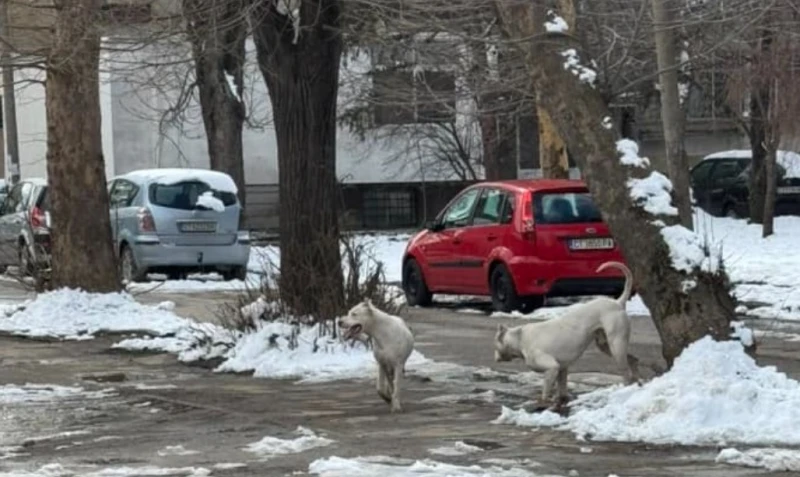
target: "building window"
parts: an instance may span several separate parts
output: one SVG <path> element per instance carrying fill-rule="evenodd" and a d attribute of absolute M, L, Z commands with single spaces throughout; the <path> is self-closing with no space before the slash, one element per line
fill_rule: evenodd
<path fill-rule="evenodd" d="M 442 123 L 455 121 L 456 96 L 455 91 L 455 79 L 453 74 L 440 71 L 411 71 L 407 68 L 372 72 L 373 81 L 372 100 L 375 126 L 411 124 L 416 123 Z"/>
<path fill-rule="evenodd" d="M 416 189 L 386 189 L 382 188 L 365 190 L 363 196 L 362 226 L 368 229 L 385 229 L 414 227 L 418 225 L 417 216 Z"/>

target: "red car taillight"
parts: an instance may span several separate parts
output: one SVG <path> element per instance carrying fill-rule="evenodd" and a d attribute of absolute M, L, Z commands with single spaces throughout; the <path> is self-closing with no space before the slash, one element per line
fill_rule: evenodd
<path fill-rule="evenodd" d="M 39 207 L 35 207 L 31 210 L 30 217 L 30 224 L 33 229 L 46 227 L 46 216 L 44 212 Z"/>
<path fill-rule="evenodd" d="M 527 194 L 523 202 L 522 210 L 520 215 L 521 219 L 521 232 L 524 239 L 531 240 L 535 238 L 534 231 L 534 222 L 532 198 L 531 194 Z"/>
<path fill-rule="evenodd" d="M 155 224 L 151 212 L 146 208 L 140 208 L 137 212 L 137 216 L 139 228 L 139 232 L 156 232 Z"/>

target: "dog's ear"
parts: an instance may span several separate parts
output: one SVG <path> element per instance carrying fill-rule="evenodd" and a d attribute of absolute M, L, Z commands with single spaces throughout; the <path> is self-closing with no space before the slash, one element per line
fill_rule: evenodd
<path fill-rule="evenodd" d="M 497 330 L 496 336 L 498 340 L 502 340 L 504 336 L 508 330 L 507 326 L 503 324 L 499 324 Z"/>

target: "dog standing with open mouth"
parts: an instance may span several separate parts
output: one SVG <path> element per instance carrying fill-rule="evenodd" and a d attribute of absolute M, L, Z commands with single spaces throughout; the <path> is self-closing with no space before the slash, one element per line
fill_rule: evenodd
<path fill-rule="evenodd" d="M 627 385 L 639 381 L 638 360 L 628 353 L 631 328 L 625 306 L 632 293 L 633 282 L 632 273 L 624 264 L 617 262 L 605 262 L 597 268 L 598 273 L 608 268 L 616 268 L 625 274 L 624 292 L 616 299 L 608 297 L 599 297 L 585 303 L 572 306 L 562 315 L 544 322 L 532 323 L 509 328 L 500 324 L 494 338 L 495 360 L 499 362 L 521 358 L 530 369 L 545 374 L 541 398 L 542 405 L 548 401 L 552 389 L 557 380 L 559 403 L 568 400 L 567 379 L 569 366 L 577 360 L 594 340 L 602 352 L 614 358 L 624 375 Z"/>
<path fill-rule="evenodd" d="M 378 365 L 377 390 L 380 397 L 390 404 L 392 412 L 402 412 L 401 397 L 400 390 L 405 364 L 414 348 L 414 339 L 410 330 L 402 318 L 386 313 L 374 306 L 370 300 L 365 300 L 349 310 L 347 315 L 339 320 L 339 326 L 343 333 L 343 339 L 348 340 L 353 339 L 363 333 L 371 338 L 373 345 L 373 352 Z"/>

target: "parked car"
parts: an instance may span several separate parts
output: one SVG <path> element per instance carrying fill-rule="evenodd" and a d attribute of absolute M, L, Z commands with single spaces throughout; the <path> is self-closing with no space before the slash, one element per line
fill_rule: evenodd
<path fill-rule="evenodd" d="M 749 217 L 748 199 L 749 193 L 749 172 L 752 155 L 750 150 L 732 150 L 709 155 L 705 157 L 691 169 L 690 175 L 692 191 L 696 205 L 714 216 L 741 217 Z M 787 151 L 779 151 L 776 158 L 777 179 L 775 215 L 800 214 L 800 155 Z"/>
<path fill-rule="evenodd" d="M 624 261 L 620 251 L 592 200 L 584 183 L 576 180 L 517 180 L 481 183 L 468 187 L 456 196 L 426 228 L 410 239 L 403 258 L 402 284 L 409 304 L 423 306 L 431 304 L 433 294 L 463 294 L 491 296 L 493 306 L 497 311 L 530 310 L 542 305 L 545 297 L 581 295 L 619 295 L 624 288 L 624 279 L 620 272 L 613 270 L 596 273 L 598 266 L 607 261 Z"/>
<path fill-rule="evenodd" d="M 0 204 L 2 204 L 5 200 L 8 194 L 8 184 L 5 179 L 0 179 Z"/>
<path fill-rule="evenodd" d="M 13 186 L 0 207 L 0 267 L 17 266 L 22 275 L 29 275 L 38 269 L 50 267 L 50 211 L 46 180 L 40 178 L 24 179 Z"/>
<path fill-rule="evenodd" d="M 165 273 L 170 279 L 180 278 L 191 272 L 218 272 L 227 280 L 245 278 L 250 251 L 249 232 L 239 230 L 242 211 L 235 184 L 228 174 L 208 170 L 190 169 L 152 169 L 133 172 L 113 178 L 109 185 L 111 220 L 115 249 L 119 256 L 122 279 L 128 281 L 143 281 L 148 273 Z"/>

